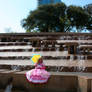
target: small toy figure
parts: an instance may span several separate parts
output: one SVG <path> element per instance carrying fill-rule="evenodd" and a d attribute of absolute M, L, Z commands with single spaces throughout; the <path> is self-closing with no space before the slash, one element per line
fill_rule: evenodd
<path fill-rule="evenodd" d="M 36 62 L 35 67 L 36 68 L 29 71 L 26 73 L 26 77 L 29 82 L 37 84 L 46 83 L 48 80 L 50 76 L 50 73 L 45 70 L 45 65 L 43 64 L 43 60 L 41 56 L 39 55 L 34 55 L 31 59 L 35 64 Z"/>

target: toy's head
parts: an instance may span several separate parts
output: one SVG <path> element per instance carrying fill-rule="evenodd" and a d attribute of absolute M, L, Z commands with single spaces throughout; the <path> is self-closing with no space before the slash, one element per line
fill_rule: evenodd
<path fill-rule="evenodd" d="M 43 61 L 42 57 L 40 58 L 39 58 L 37 63 L 43 63 Z"/>

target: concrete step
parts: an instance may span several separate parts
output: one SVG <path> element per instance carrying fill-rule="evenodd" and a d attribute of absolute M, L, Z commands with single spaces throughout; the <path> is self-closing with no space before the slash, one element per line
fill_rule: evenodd
<path fill-rule="evenodd" d="M 45 52 L 47 51 L 43 52 L 42 51 L 40 52 L 6 52 L 8 53 L 4 52 L 0 52 L 0 56 L 5 57 L 9 56 L 7 57 L 12 56 L 32 56 L 34 54 L 39 54 L 43 56 L 68 56 L 68 52 L 66 51 L 61 52 L 59 51 L 53 51 Z"/>
<path fill-rule="evenodd" d="M 79 66 L 82 67 L 80 66 L 88 67 L 86 66 L 91 67 L 92 65 L 92 61 L 91 63 L 92 60 L 79 60 L 81 61 L 77 60 L 71 60 L 73 61 L 65 60 L 46 60 L 42 61 L 44 62 L 46 66 L 69 66 L 70 67 L 75 66 Z M 30 65 L 28 66 L 33 65 L 35 65 L 29 60 L 0 60 L 0 65 L 24 65 L 22 66 Z"/>
<path fill-rule="evenodd" d="M 20 45 L 18 46 L 23 45 L 25 46 L 26 45 L 31 45 L 31 42 L 0 42 L 0 46 L 17 46 Z"/>
<path fill-rule="evenodd" d="M 85 67 L 74 66 L 70 67 L 71 66 L 46 66 L 46 70 L 50 72 L 81 72 L 88 73 L 92 73 L 92 67 L 85 66 L 87 67 L 83 68 Z M 36 68 L 32 65 L 28 66 L 30 65 L 25 66 L 19 65 L 0 65 L 0 69 L 4 69 L 2 68 L 10 70 L 24 71 L 30 70 Z M 2 71 L 0 71 L 0 72 L 4 72 Z M 6 73 L 6 72 L 5 71 L 5 73 Z"/>
<path fill-rule="evenodd" d="M 52 55 L 48 55 L 44 54 L 46 55 L 39 54 L 41 55 L 42 55 L 43 59 L 46 60 L 65 60 L 69 61 L 78 60 L 78 61 L 82 60 L 86 61 L 84 60 L 92 60 L 92 55 L 85 55 L 87 56 L 83 55 L 81 56 L 77 55 L 75 56 L 69 55 L 63 56 L 65 55 L 59 56 L 56 55 L 55 57 L 52 53 Z M 0 55 L 0 59 L 3 60 L 28 60 L 32 57 L 34 53 L 32 54 L 25 53 L 24 55 L 18 54 L 15 55 L 13 52 L 13 54 L 11 53 L 12 54 L 8 53 L 7 55 L 2 54 L 4 55 Z M 36 53 L 38 54 L 40 53 Z M 17 51 L 17 53 L 18 53 L 18 52 Z M 22 53 L 22 52 L 21 51 L 21 53 Z"/>
<path fill-rule="evenodd" d="M 4 48 L 0 47 L 0 52 L 18 52 L 22 51 L 20 52 L 28 51 L 41 52 L 41 51 L 45 52 L 46 50 L 46 52 L 53 51 L 64 51 L 64 48 L 58 48 L 54 47 L 50 48 L 52 47 L 44 48 L 40 47 L 36 48 L 38 47 L 35 48 L 31 47 L 31 46 L 27 48 L 27 47 L 22 48 L 20 47 L 15 47 L 13 48 L 12 46 L 7 48 L 5 47 L 6 48 L 2 47 Z"/>
<path fill-rule="evenodd" d="M 23 91 L 16 89 L 18 90 L 12 90 L 12 92 L 27 92 L 25 91 L 21 90 Z M 5 89 L 0 89 L 0 92 L 5 92 Z"/>
<path fill-rule="evenodd" d="M 25 45 L 27 46 L 0 46 L 0 50 L 11 49 L 29 49 L 33 47 L 29 45 Z"/>
<path fill-rule="evenodd" d="M 17 90 L 23 88 L 27 90 L 24 92 L 30 92 L 30 89 L 33 92 L 44 92 L 42 91 L 49 92 L 77 92 L 81 90 L 81 92 L 90 92 L 92 91 L 91 87 L 92 83 L 92 73 L 88 73 L 72 72 L 50 72 L 51 76 L 49 80 L 46 84 L 40 85 L 37 84 L 37 85 L 32 84 L 27 81 L 25 76 L 24 76 L 27 71 L 19 72 L 12 73 L 12 71 L 8 73 L 8 70 L 6 74 L 5 72 L 0 73 L 0 85 L 1 85 L 0 87 L 5 85 L 7 82 L 9 78 L 13 77 L 13 88 L 17 88 Z M 0 91 L 2 89 L 1 87 Z"/>

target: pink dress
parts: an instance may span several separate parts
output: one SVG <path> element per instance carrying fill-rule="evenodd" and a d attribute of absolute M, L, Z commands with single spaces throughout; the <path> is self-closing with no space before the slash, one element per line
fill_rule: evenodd
<path fill-rule="evenodd" d="M 32 83 L 37 83 L 41 84 L 42 83 L 46 83 L 48 80 L 50 76 L 49 71 L 48 73 L 45 69 L 45 67 L 43 63 L 39 64 L 36 64 L 35 69 L 33 69 L 27 72 L 26 75 L 27 80 Z"/>

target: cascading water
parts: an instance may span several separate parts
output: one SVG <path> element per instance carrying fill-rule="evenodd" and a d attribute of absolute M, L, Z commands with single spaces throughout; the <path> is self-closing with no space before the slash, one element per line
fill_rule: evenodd
<path fill-rule="evenodd" d="M 13 70 L 20 70 L 20 66 L 16 65 L 12 65 L 11 68 Z"/>
<path fill-rule="evenodd" d="M 62 67 L 58 64 L 60 63 L 57 63 L 56 70 L 56 72 L 61 72 L 63 69 L 63 65 Z M 59 46 L 55 46 L 56 48 L 56 55 L 58 55 L 59 51 L 60 46 L 59 48 Z M 62 59 L 63 59 L 63 58 L 62 57 Z"/>
<path fill-rule="evenodd" d="M 41 45 L 41 52 L 43 50 L 44 46 L 45 45 Z"/>
<path fill-rule="evenodd" d="M 35 48 L 32 48 L 32 52 L 35 52 Z"/>
<path fill-rule="evenodd" d="M 84 61 L 85 57 L 83 54 L 82 56 L 80 52 L 78 56 L 77 57 L 78 62 L 77 60 L 78 67 L 77 65 L 77 71 L 82 72 L 85 70 L 85 59 Z M 79 44 L 78 42 L 79 46 L 82 44 L 80 44 L 80 40 L 83 40 L 84 38 L 83 39 L 79 37 L 78 39 L 79 41 L 78 40 Z"/>
<path fill-rule="evenodd" d="M 57 63 L 56 70 L 56 72 L 59 72 L 60 70 L 60 65 L 59 67 Z M 58 46 L 54 46 L 56 47 L 56 55 L 57 55 L 59 51 L 59 47 Z"/>
<path fill-rule="evenodd" d="M 20 70 L 20 66 L 16 65 L 11 65 L 11 70 Z M 16 60 L 17 59 L 20 57 L 16 56 Z"/>
<path fill-rule="evenodd" d="M 73 61 L 74 59 L 74 55 L 70 55 L 70 61 Z"/>
<path fill-rule="evenodd" d="M 74 59 L 74 55 L 71 54 L 70 57 L 70 63 L 72 63 Z M 71 66 L 70 67 L 71 69 Z M 75 68 L 75 67 L 74 66 L 74 68 Z"/>
<path fill-rule="evenodd" d="M 82 55 L 78 56 L 78 64 L 77 69 L 79 72 L 83 72 L 85 69 L 85 62 L 84 57 L 85 56 Z"/>

